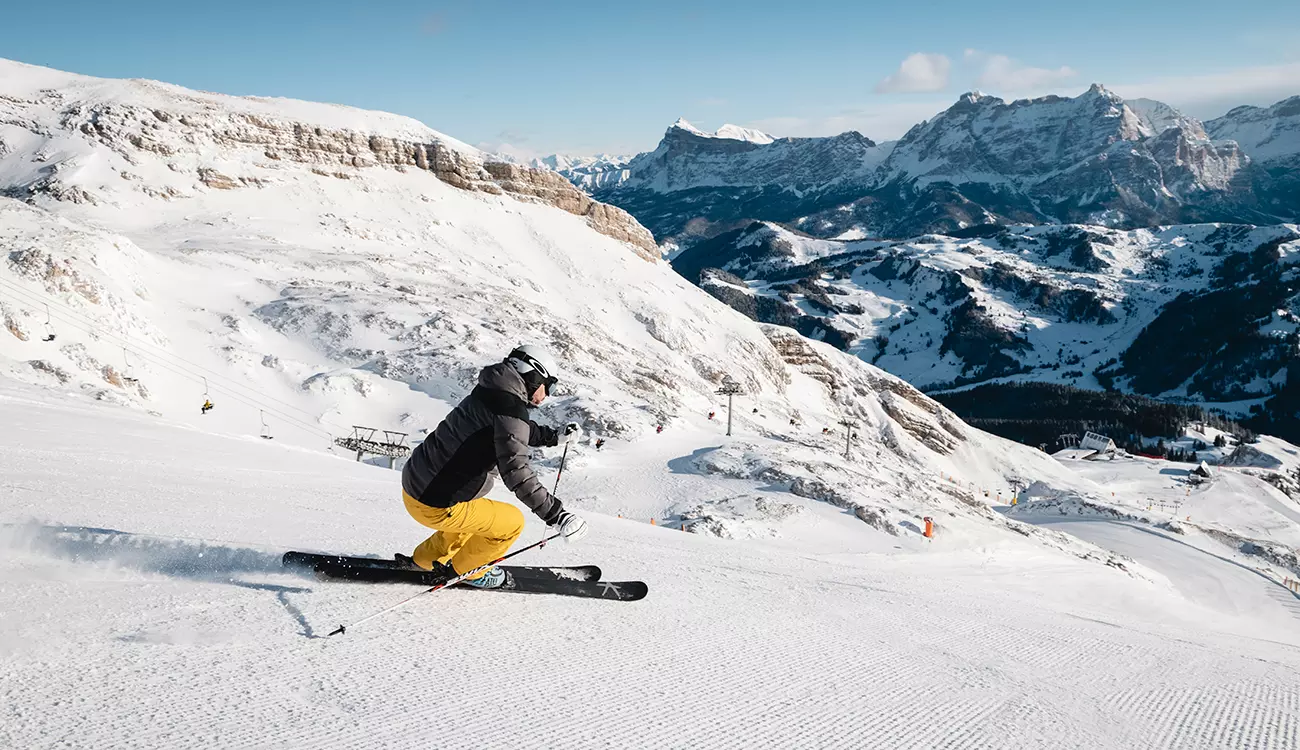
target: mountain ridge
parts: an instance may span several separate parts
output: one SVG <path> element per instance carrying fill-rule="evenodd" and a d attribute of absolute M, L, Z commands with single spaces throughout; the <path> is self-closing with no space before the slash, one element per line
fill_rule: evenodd
<path fill-rule="evenodd" d="M 902 239 L 930 232 L 950 232 L 981 224 L 1091 224 L 1123 229 L 1201 222 L 1269 224 L 1300 219 L 1300 203 L 1292 174 L 1300 148 L 1300 128 L 1289 124 L 1295 97 L 1266 108 L 1241 108 L 1205 124 L 1159 101 L 1123 99 L 1098 83 L 1077 97 L 1048 96 L 1008 101 L 976 91 L 964 93 L 948 109 L 910 128 L 899 141 L 879 144 L 856 132 L 817 138 L 776 138 L 768 144 L 703 137 L 673 125 L 656 148 L 622 163 L 617 176 L 596 182 L 569 176 L 599 199 L 624 207 L 653 231 L 660 242 L 686 245 L 753 220 L 781 222 L 820 238 L 854 235 Z"/>

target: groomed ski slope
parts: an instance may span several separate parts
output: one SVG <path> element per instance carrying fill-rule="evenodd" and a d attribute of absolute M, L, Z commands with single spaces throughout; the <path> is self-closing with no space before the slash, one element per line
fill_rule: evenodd
<path fill-rule="evenodd" d="M 926 554 L 863 552 L 844 540 L 795 527 L 778 544 L 705 538 L 626 518 L 588 513 L 594 533 L 580 546 L 551 545 L 525 561 L 550 564 L 598 563 L 610 578 L 644 579 L 651 596 L 634 604 L 452 590 L 425 598 L 332 639 L 322 634 L 413 594 L 410 587 L 327 583 L 282 573 L 277 558 L 289 548 L 368 553 L 407 549 L 423 535 L 400 506 L 394 472 L 264 440 L 216 436 L 71 396 L 0 382 L 0 535 L 0 747 L 756 747 L 820 748 L 1189 747 L 1294 748 L 1300 741 L 1300 624 L 1255 620 L 1209 609 L 1153 575 L 1141 578 L 1029 544 Z M 663 492 L 646 469 L 646 494 Z"/>
<path fill-rule="evenodd" d="M 1033 522 L 1071 535 L 1133 559 L 1167 578 L 1176 589 L 1191 601 L 1199 602 L 1217 611 L 1252 618 L 1284 628 L 1300 628 L 1300 599 L 1245 563 L 1231 560 L 1225 547 L 1221 552 L 1194 544 L 1168 532 L 1144 524 L 1098 518 L 1084 520 L 1026 516 Z"/>

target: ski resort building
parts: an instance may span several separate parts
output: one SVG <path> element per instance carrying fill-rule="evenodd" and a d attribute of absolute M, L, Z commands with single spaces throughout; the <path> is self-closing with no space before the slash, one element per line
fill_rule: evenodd
<path fill-rule="evenodd" d="M 1088 450 L 1094 451 L 1094 455 L 1103 456 L 1112 456 L 1117 452 L 1117 447 L 1113 440 L 1103 435 L 1092 432 L 1085 432 L 1084 436 L 1080 444 L 1080 448 Z"/>

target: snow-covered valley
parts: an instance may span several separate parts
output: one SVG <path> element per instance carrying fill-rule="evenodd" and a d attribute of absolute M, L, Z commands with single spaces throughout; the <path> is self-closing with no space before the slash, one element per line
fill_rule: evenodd
<path fill-rule="evenodd" d="M 1268 414 L 1276 428 L 1294 432 L 1288 374 L 1296 349 L 1294 301 L 1300 291 L 1292 262 L 1300 240 L 1297 225 L 1265 226 L 1198 224 L 1123 231 L 1083 226 L 1013 226 L 960 236 L 927 235 L 907 241 L 818 240 L 772 223 L 756 223 L 697 244 L 676 256 L 674 266 L 714 295 L 756 320 L 787 325 L 853 353 L 929 392 L 976 383 L 1051 383 L 1097 390 L 1109 388 L 1220 409 L 1238 419 Z"/>
<path fill-rule="evenodd" d="M 554 174 L 502 163 L 414 121 L 342 107 L 203 94 L 152 82 L 100 80 L 0 61 L 0 425 L 0 654 L 0 747 L 114 746 L 885 747 L 1293 747 L 1300 738 L 1300 602 L 1286 584 L 1299 575 L 1300 506 L 1247 469 L 1226 468 L 1193 498 L 1178 531 L 1145 504 L 1186 490 L 1156 461 L 1091 462 L 1048 454 L 974 429 L 906 382 L 837 347 L 746 317 L 677 274 L 630 216 L 585 197 Z M 403 510 L 398 475 L 333 445 L 357 424 L 392 430 L 418 442 L 473 385 L 476 372 L 524 340 L 544 343 L 561 363 L 557 392 L 534 416 L 543 423 L 580 422 L 589 436 L 569 451 L 557 494 L 594 526 L 582 546 L 547 545 L 520 563 L 601 565 L 608 580 L 644 579 L 651 595 L 635 604 L 465 591 L 441 591 L 334 639 L 324 634 L 414 593 L 410 587 L 317 581 L 281 570 L 279 556 L 288 549 L 391 556 L 426 535 Z M 556 481 L 561 451 L 541 448 L 534 459 L 545 485 Z M 1295 447 L 1271 438 L 1258 447 L 1282 469 L 1294 461 Z M 731 379 L 741 387 L 731 416 L 718 389 Z M 544 531 L 531 515 L 521 545 Z"/>

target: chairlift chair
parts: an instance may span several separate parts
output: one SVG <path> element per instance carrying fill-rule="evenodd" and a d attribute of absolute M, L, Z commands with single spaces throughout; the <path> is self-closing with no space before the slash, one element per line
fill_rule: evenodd
<path fill-rule="evenodd" d="M 130 374 L 131 370 L 127 349 L 123 347 L 124 365 L 123 380 L 129 383 L 134 384 L 138 383 L 138 378 L 134 377 Z"/>
<path fill-rule="evenodd" d="M 259 414 L 261 421 L 261 438 L 268 440 L 274 439 L 266 420 L 263 411 L 259 410 Z"/>
<path fill-rule="evenodd" d="M 47 319 L 45 323 L 46 336 L 43 339 L 44 342 L 53 342 L 56 338 L 56 334 L 52 324 L 52 317 L 47 303 L 45 307 L 47 315 Z"/>

